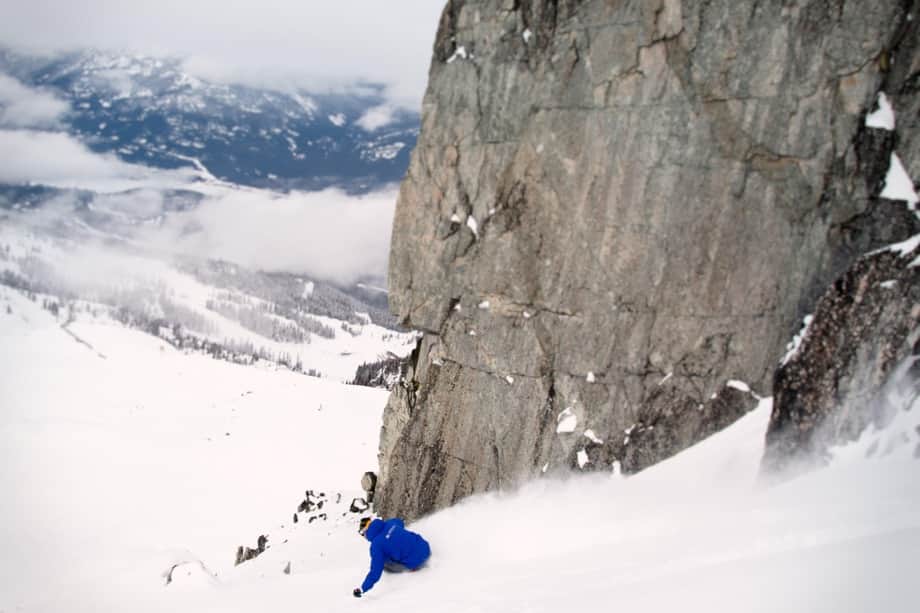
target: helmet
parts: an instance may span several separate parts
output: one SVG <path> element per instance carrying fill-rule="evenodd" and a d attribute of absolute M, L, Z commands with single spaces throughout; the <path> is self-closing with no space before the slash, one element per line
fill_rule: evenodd
<path fill-rule="evenodd" d="M 365 535 L 367 530 L 373 519 L 372 517 L 365 517 L 360 519 L 359 523 L 359 527 L 358 532 L 363 536 Z"/>

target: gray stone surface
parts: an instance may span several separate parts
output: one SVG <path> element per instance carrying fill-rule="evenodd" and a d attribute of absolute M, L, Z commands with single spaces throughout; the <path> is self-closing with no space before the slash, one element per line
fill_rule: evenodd
<path fill-rule="evenodd" d="M 898 251 L 883 251 L 861 257 L 827 289 L 819 301 L 801 348 L 776 371 L 773 389 L 774 403 L 762 468 L 765 480 L 783 478 L 821 463 L 829 447 L 857 439 L 870 424 L 877 428 L 884 427 L 895 409 L 889 398 L 904 396 L 904 390 L 892 390 L 893 385 L 916 385 L 920 370 L 908 360 L 920 354 L 918 323 L 920 319 L 920 269 L 913 265 L 920 252 L 913 244 Z M 892 151 L 896 153 L 912 178 L 920 175 L 920 26 L 916 17 L 920 3 L 911 3 L 914 19 L 901 22 L 879 61 L 883 68 L 881 87 L 895 109 L 895 131 L 862 127 L 854 140 L 859 171 L 850 178 L 864 180 L 869 199 L 864 213 L 831 230 L 832 243 L 841 247 L 834 253 L 840 261 L 851 260 L 878 242 L 887 244 L 918 232 L 916 207 L 878 197 L 883 189 Z"/>
<path fill-rule="evenodd" d="M 887 79 L 906 85 L 897 104 L 915 111 L 916 63 L 906 11 L 918 2 L 757 2 L 753 0 L 454 0 L 445 8 L 434 47 L 420 137 L 397 204 L 390 261 L 390 306 L 402 323 L 425 332 L 402 385 L 393 392 L 384 415 L 377 510 L 414 518 L 478 491 L 515 485 L 549 471 L 579 469 L 580 450 L 589 458 L 583 469 L 606 469 L 616 460 L 629 472 L 669 456 L 735 418 L 753 405 L 750 395 L 731 393 L 732 403 L 719 398 L 729 380 L 741 380 L 765 396 L 784 345 L 827 285 L 859 254 L 916 229 L 911 215 L 893 228 L 868 171 L 898 143 L 866 134 L 863 118 Z M 917 138 L 902 140 L 913 176 L 920 176 Z M 557 432 L 559 415 L 568 410 L 578 420 L 572 432 Z M 625 431 L 648 432 L 623 445 Z"/>

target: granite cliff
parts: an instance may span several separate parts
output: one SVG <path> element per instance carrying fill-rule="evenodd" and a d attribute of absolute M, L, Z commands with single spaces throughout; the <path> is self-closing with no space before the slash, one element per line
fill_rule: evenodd
<path fill-rule="evenodd" d="M 475 492 L 509 487 L 542 474 L 571 470 L 640 470 L 723 428 L 755 405 L 757 394 L 767 395 L 785 346 L 827 287 L 864 253 L 920 231 L 914 212 L 879 196 L 893 149 L 898 148 L 911 176 L 920 176 L 917 123 L 916 1 L 596 0 L 450 0 L 441 16 L 423 109 L 422 130 L 397 203 L 390 262 L 390 307 L 403 324 L 424 332 L 403 380 L 390 395 L 381 436 L 377 512 L 417 517 Z M 865 118 L 886 86 L 905 121 L 897 132 L 867 129 Z"/>

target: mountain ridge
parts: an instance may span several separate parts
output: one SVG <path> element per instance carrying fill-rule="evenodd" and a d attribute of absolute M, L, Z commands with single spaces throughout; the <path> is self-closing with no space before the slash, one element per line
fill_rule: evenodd
<path fill-rule="evenodd" d="M 96 153 L 112 153 L 127 162 L 168 169 L 194 165 L 195 159 L 217 178 L 233 183 L 277 190 L 318 190 L 337 186 L 351 193 L 366 193 L 401 180 L 417 135 L 419 114 L 388 104 L 380 84 L 362 83 L 343 93 L 312 93 L 297 89 L 287 92 L 240 85 L 212 83 L 186 73 L 181 60 L 95 51 L 70 52 L 49 57 L 30 56 L 0 48 L 0 73 L 8 74 L 26 86 L 51 93 L 70 106 L 59 122 L 74 136 Z"/>

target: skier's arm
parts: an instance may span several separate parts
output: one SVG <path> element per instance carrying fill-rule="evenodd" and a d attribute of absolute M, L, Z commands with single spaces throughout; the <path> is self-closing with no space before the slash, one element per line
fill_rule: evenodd
<path fill-rule="evenodd" d="M 371 562 L 370 569 L 364 581 L 361 586 L 361 592 L 368 592 L 380 578 L 383 571 L 386 559 L 383 551 L 382 546 L 372 543 L 370 549 Z"/>

